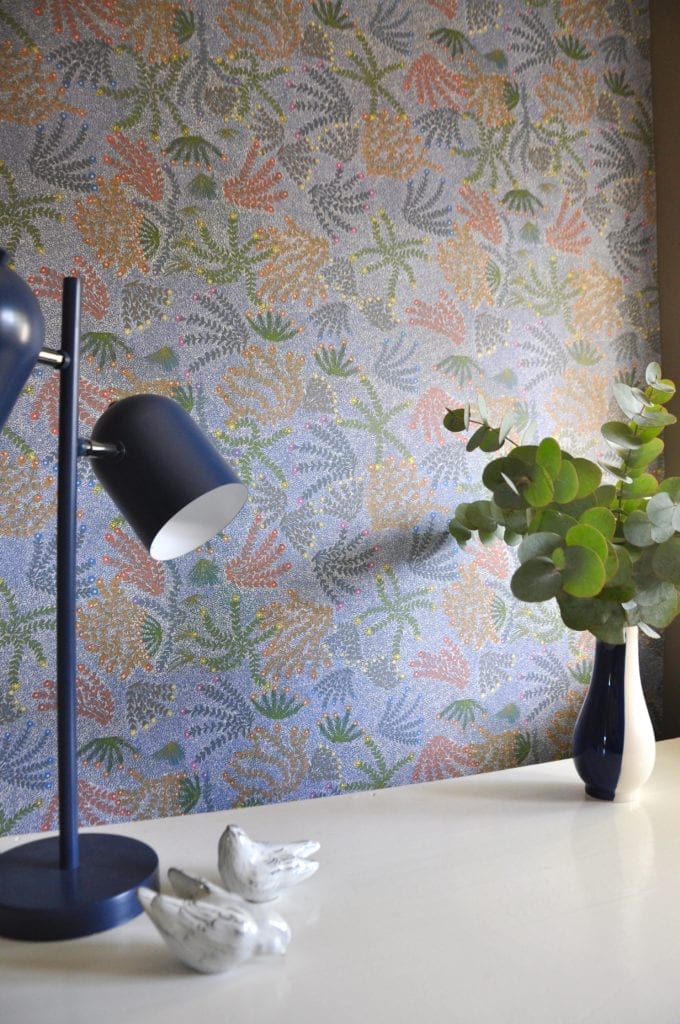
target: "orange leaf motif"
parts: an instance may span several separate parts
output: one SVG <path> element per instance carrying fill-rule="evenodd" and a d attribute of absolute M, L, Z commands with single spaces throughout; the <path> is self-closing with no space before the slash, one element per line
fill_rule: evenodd
<path fill-rule="evenodd" d="M 81 38 L 81 23 L 87 34 L 91 34 L 110 45 L 112 41 L 107 26 L 123 27 L 123 23 L 118 16 L 121 6 L 119 0 L 71 0 L 41 0 L 33 9 L 33 14 L 38 17 L 43 15 L 49 8 L 54 33 L 60 35 L 67 29 L 72 40 L 78 42 Z"/>
<path fill-rule="evenodd" d="M 417 402 L 409 424 L 410 428 L 414 430 L 421 426 L 424 439 L 428 444 L 435 440 L 440 446 L 447 442 L 447 437 L 442 426 L 442 421 L 445 413 L 452 403 L 451 399 L 441 388 L 431 387 L 423 394 Z"/>
<path fill-rule="evenodd" d="M 259 140 L 254 140 L 247 154 L 243 165 L 238 175 L 224 181 L 223 190 L 226 199 L 235 205 L 244 208 L 262 210 L 269 213 L 274 213 L 274 204 L 287 198 L 289 193 L 284 189 L 275 191 L 274 187 L 282 180 L 281 172 L 273 172 L 276 162 L 273 157 L 268 158 L 256 171 L 254 165 L 260 149 Z"/>
<path fill-rule="evenodd" d="M 558 215 L 553 225 L 546 230 L 545 235 L 547 241 L 554 248 L 560 251 L 569 252 L 580 255 L 591 242 L 590 236 L 583 237 L 583 233 L 587 228 L 587 223 L 580 209 L 573 210 L 570 216 L 571 202 L 569 195 L 565 194 L 562 201 Z"/>
<path fill-rule="evenodd" d="M 496 207 L 487 192 L 478 193 L 467 183 L 458 191 L 464 202 L 456 207 L 457 212 L 467 217 L 467 224 L 482 235 L 490 242 L 495 245 L 499 245 L 502 240 L 502 226 Z"/>
<path fill-rule="evenodd" d="M 291 727 L 288 737 L 284 735 L 281 725 L 277 723 L 273 728 L 258 727 L 249 734 L 250 747 L 234 754 L 228 767 L 223 773 L 223 778 L 237 793 L 237 804 L 242 805 L 252 803 L 270 803 L 284 800 L 291 797 L 302 783 L 309 769 L 309 759 L 306 748 L 310 730 Z"/>
<path fill-rule="evenodd" d="M 256 541 L 260 533 L 262 516 L 256 515 L 240 554 L 229 561 L 225 569 L 227 580 L 241 587 L 250 588 L 266 587 L 276 588 L 280 577 L 292 567 L 290 562 L 275 564 L 285 551 L 285 544 L 276 542 L 278 538 L 278 530 L 272 530 L 264 540 L 256 547 Z"/>
<path fill-rule="evenodd" d="M 250 0 L 233 0 L 224 8 L 224 16 L 218 16 L 217 22 L 234 48 L 253 51 L 259 57 L 269 60 L 279 60 L 288 56 L 295 50 L 302 38 L 302 28 L 300 22 L 300 14 L 303 4 L 297 0 L 260 0 L 255 4 Z"/>
<path fill-rule="evenodd" d="M 475 771 L 476 765 L 466 746 L 440 735 L 432 738 L 423 749 L 416 763 L 412 776 L 412 782 L 418 782 L 431 781 L 460 776 Z"/>
<path fill-rule="evenodd" d="M 457 110 L 461 109 L 460 101 L 468 98 L 468 90 L 465 77 L 450 70 L 440 61 L 429 54 L 421 54 L 412 64 L 404 79 L 403 88 L 408 92 L 413 84 L 418 104 L 428 102 L 433 109 L 442 105 Z"/>
<path fill-rule="evenodd" d="M 107 725 L 113 718 L 115 710 L 115 702 L 111 689 L 102 682 L 96 674 L 91 671 L 81 663 L 77 668 L 76 687 L 78 716 L 96 721 L 101 726 Z M 36 702 L 37 709 L 42 712 L 56 710 L 57 705 L 56 684 L 53 680 L 45 680 L 40 689 L 33 692 L 32 697 Z"/>
<path fill-rule="evenodd" d="M 430 304 L 418 299 L 405 310 L 411 315 L 409 319 L 410 324 L 416 325 L 437 333 L 449 339 L 456 345 L 461 345 L 465 340 L 465 320 L 461 312 L 445 291 L 440 291 L 438 302 Z"/>
<path fill-rule="evenodd" d="M 276 303 L 303 298 L 309 307 L 315 298 L 325 300 L 329 291 L 321 273 L 330 256 L 330 241 L 304 231 L 291 217 L 285 217 L 285 228 L 273 227 L 261 230 L 258 248 L 269 250 L 271 254 L 268 263 L 258 272 L 263 282 L 258 294 L 263 298 Z"/>
<path fill-rule="evenodd" d="M 442 164 L 433 164 L 429 158 L 427 148 L 421 144 L 422 140 L 420 135 L 415 134 L 408 118 L 384 111 L 376 115 L 363 115 L 364 125 L 361 138 L 361 149 L 367 172 L 372 177 L 383 176 L 399 180 L 406 180 L 412 177 L 422 168 L 442 172 Z"/>
<path fill-rule="evenodd" d="M 117 275 L 122 276 L 132 269 L 137 268 L 146 274 L 149 268 L 140 244 L 139 233 L 144 217 L 143 213 L 135 207 L 125 194 L 120 183 L 114 179 L 108 182 L 98 179 L 99 191 L 84 201 L 76 199 L 73 220 L 84 241 L 95 250 L 96 255 L 105 268 L 115 265 Z"/>
<path fill-rule="evenodd" d="M 444 648 L 437 653 L 430 653 L 420 650 L 415 660 L 409 662 L 409 666 L 414 669 L 414 678 L 426 678 L 436 681 L 448 683 L 462 690 L 466 688 L 469 682 L 469 663 L 459 648 L 448 639 L 444 638 Z"/>
<path fill-rule="evenodd" d="M 318 667 L 329 663 L 328 653 L 323 643 L 333 625 L 333 608 L 329 605 L 318 604 L 306 600 L 291 588 L 285 601 L 272 602 L 260 611 L 260 627 L 263 631 L 275 626 L 276 633 L 263 652 L 265 659 L 263 674 L 277 682 L 281 676 L 289 679 L 294 673 L 299 674 L 308 666 L 310 678 L 316 678 Z"/>
<path fill-rule="evenodd" d="M 118 159 L 104 153 L 103 162 L 119 170 L 113 180 L 123 182 L 132 186 L 142 195 L 154 201 L 163 199 L 164 182 L 160 166 L 143 139 L 133 142 L 121 132 L 106 137 L 108 142 L 118 155 Z"/>
<path fill-rule="evenodd" d="M 163 593 L 165 585 L 165 571 L 162 563 L 152 558 L 140 543 L 129 536 L 120 527 L 116 527 L 104 538 L 119 556 L 103 555 L 103 562 L 117 569 L 117 579 L 131 583 L 143 592 L 158 597 Z"/>

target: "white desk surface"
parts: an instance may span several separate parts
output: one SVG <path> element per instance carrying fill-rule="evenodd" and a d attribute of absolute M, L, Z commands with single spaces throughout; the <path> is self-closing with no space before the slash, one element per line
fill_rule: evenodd
<path fill-rule="evenodd" d="M 570 760 L 471 777 L 323 799 L 137 823 L 111 829 L 149 842 L 159 853 L 164 890 L 166 869 L 173 865 L 216 879 L 216 842 L 226 823 L 237 822 L 256 839 L 317 838 L 321 843 L 319 872 L 311 879 L 280 897 L 275 906 L 290 923 L 294 935 L 285 957 L 259 958 L 231 973 L 214 976 L 197 975 L 175 961 L 145 916 L 94 937 L 55 943 L 21 943 L 0 938 L 0 1019 L 8 1024 L 412 1024 L 680 1024 L 680 739 L 658 744 L 656 769 L 637 806 L 587 800 Z M 1 850 L 23 838 L 3 839 Z"/>

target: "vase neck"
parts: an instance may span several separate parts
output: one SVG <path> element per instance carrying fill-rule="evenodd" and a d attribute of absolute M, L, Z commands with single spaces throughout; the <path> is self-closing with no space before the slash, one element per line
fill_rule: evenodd
<path fill-rule="evenodd" d="M 624 627 L 624 642 L 627 647 L 637 649 L 638 645 L 639 633 L 638 626 L 634 625 L 635 626 L 628 626 Z"/>

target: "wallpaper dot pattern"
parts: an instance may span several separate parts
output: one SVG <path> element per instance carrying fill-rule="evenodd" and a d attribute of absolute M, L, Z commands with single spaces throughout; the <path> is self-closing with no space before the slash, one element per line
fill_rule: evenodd
<path fill-rule="evenodd" d="M 484 457 L 441 428 L 446 408 L 481 398 L 496 423 L 509 409 L 534 440 L 550 433 L 577 454 L 603 455 L 598 427 L 608 414 L 612 379 L 635 380 L 659 351 L 648 13 L 645 0 L 182 0 L 42 0 L 18 4 L 0 0 L 0 239 L 40 300 L 53 344 L 58 344 L 62 276 L 75 273 L 83 284 L 81 422 L 84 435 L 112 400 L 143 391 L 173 397 L 185 407 L 248 486 L 248 504 L 222 536 L 174 562 L 153 563 L 83 464 L 78 497 L 78 727 L 80 817 L 87 824 L 273 802 L 450 777 L 565 756 L 592 664 L 592 639 L 564 630 L 555 605 L 519 605 L 508 591 L 515 555 L 501 545 L 457 547 L 446 528 L 455 503 L 480 496 Z M 0 834 L 56 826 L 54 539 L 58 378 L 49 367 L 34 371 L 0 439 Z M 658 712 L 659 657 L 648 653 L 649 700 Z"/>

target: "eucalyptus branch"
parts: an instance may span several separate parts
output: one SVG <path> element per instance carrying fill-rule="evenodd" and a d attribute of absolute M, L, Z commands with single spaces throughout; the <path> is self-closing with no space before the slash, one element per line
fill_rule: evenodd
<path fill-rule="evenodd" d="M 479 396 L 480 420 L 471 419 L 469 406 L 447 411 L 443 425 L 453 433 L 475 428 L 465 448 L 497 453 L 510 440 L 513 449 L 487 464 L 481 478 L 491 498 L 458 504 L 448 530 L 462 547 L 475 533 L 484 544 L 501 537 L 508 545 L 517 545 L 519 565 L 511 580 L 512 593 L 520 600 L 536 603 L 555 598 L 565 625 L 576 630 L 587 630 L 606 642 L 621 643 L 625 625 L 636 625 L 655 637 L 680 611 L 680 476 L 660 481 L 648 468 L 663 452 L 662 432 L 677 419 L 664 408 L 676 392 L 674 383 L 662 377 L 659 365 L 653 362 L 646 368 L 644 389 L 616 381 L 611 389 L 625 419 L 605 422 L 600 433 L 617 457 L 618 463 L 596 463 L 563 450 L 555 439 L 547 436 L 538 444 L 517 444 L 508 435 L 514 424 L 512 415 L 506 415 L 499 428 L 491 427 L 483 397 Z M 602 482 L 603 469 L 615 482 Z"/>

